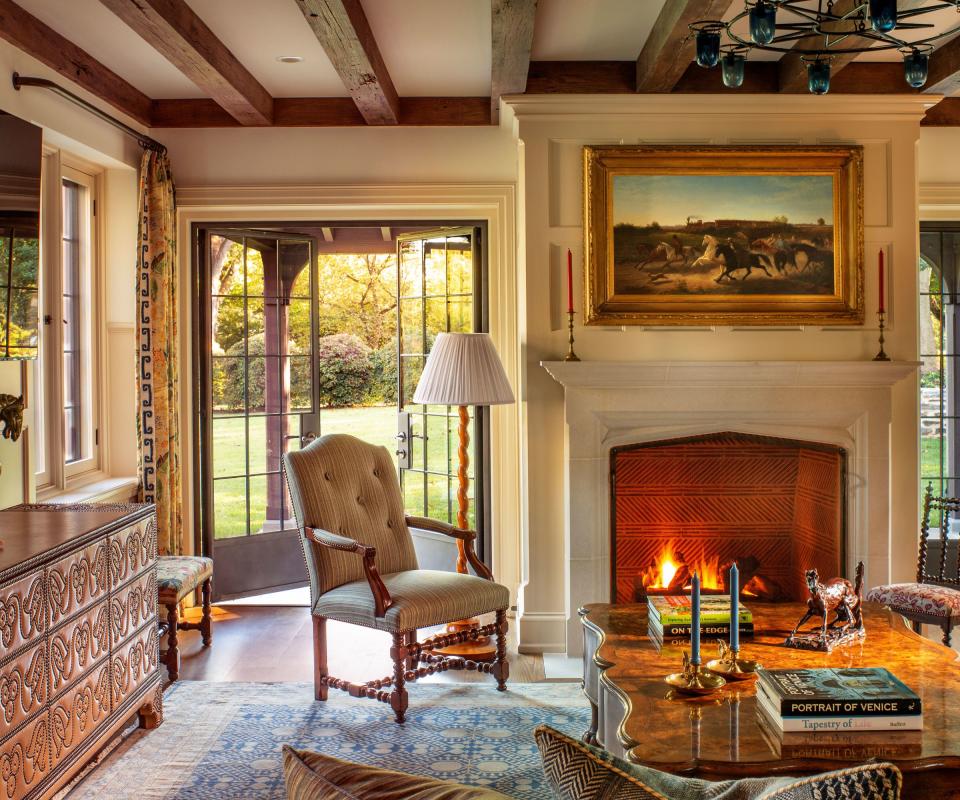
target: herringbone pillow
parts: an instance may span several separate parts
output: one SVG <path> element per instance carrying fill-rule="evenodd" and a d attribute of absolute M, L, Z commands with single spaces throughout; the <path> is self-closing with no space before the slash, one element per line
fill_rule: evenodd
<path fill-rule="evenodd" d="M 582 743 L 546 726 L 539 726 L 534 734 L 542 758 L 543 770 L 557 800 L 836 800 L 899 800 L 902 775 L 893 764 L 879 763 L 803 778 L 762 778 L 717 782 L 683 778 L 625 762 L 606 752 Z"/>

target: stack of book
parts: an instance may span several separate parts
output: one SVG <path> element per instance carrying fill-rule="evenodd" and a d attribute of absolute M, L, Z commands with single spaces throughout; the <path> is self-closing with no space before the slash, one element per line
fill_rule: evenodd
<path fill-rule="evenodd" d="M 648 595 L 648 619 L 649 635 L 661 645 L 665 639 L 689 638 L 691 633 L 692 610 L 689 596 L 679 595 Z M 730 634 L 731 616 L 730 595 L 702 595 L 701 600 L 701 617 L 700 632 L 701 638 L 728 638 Z M 753 619 L 750 610 L 741 604 L 739 610 L 739 624 L 740 636 L 751 636 L 754 631 Z"/>
<path fill-rule="evenodd" d="M 923 726 L 921 699 L 885 668 L 822 668 L 824 669 L 762 670 L 758 673 L 757 698 L 761 721 L 782 734 L 797 732 L 825 732 L 842 733 L 921 730 Z"/>

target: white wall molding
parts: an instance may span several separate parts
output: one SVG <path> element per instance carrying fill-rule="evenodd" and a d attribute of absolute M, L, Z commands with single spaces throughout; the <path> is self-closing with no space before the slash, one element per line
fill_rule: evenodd
<path fill-rule="evenodd" d="M 350 222 L 369 220 L 482 221 L 487 223 L 489 327 L 509 380 L 519 395 L 521 359 L 518 313 L 516 206 L 516 186 L 511 183 L 439 183 L 425 184 L 177 186 L 178 244 L 182 286 L 187 286 L 191 272 L 193 225 L 206 222 L 226 223 L 299 221 Z M 491 408 L 492 442 L 491 448 L 493 567 L 496 579 L 511 589 L 512 598 L 516 598 L 520 580 L 520 404 Z M 191 293 L 181 291 L 181 376 L 192 375 Z M 185 449 L 191 445 L 194 418 L 189 391 L 181 391 L 181 434 Z M 192 462 L 184 453 L 184 506 L 186 530 L 192 530 Z"/>
<path fill-rule="evenodd" d="M 947 221 L 960 219 L 960 183 L 921 183 L 919 187 L 919 208 L 921 221 L 928 220 L 942 220 Z"/>

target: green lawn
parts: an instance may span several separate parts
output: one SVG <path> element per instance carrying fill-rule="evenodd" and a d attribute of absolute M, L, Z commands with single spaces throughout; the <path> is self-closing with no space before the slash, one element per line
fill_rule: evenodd
<path fill-rule="evenodd" d="M 213 429 L 213 460 L 215 535 L 219 539 L 246 535 L 246 479 L 244 418 L 214 418 Z M 396 408 L 392 405 L 321 410 L 321 434 L 348 433 L 369 442 L 387 447 L 392 452 L 396 447 Z M 250 487 L 250 531 L 254 533 L 262 528 L 266 519 L 266 502 L 268 481 L 280 481 L 280 475 L 254 475 L 265 470 L 266 436 L 266 417 L 249 417 Z M 431 417 L 428 421 L 428 464 L 431 471 L 447 471 L 446 419 Z M 428 516 L 448 520 L 448 483 L 445 477 L 428 475 L 429 492 Z M 405 503 L 409 513 L 423 514 L 424 481 L 422 473 L 408 473 L 405 489 Z M 413 445 L 414 466 L 423 467 L 423 439 L 416 438 Z M 450 454 L 456 471 L 456 419 L 451 421 L 452 436 Z M 414 434 L 422 433 L 419 417 L 414 427 Z M 452 487 L 452 502 L 455 510 L 456 478 Z M 296 439 L 289 441 L 291 447 L 298 447 Z M 471 502 L 474 493 L 471 479 Z M 471 507 L 471 522 L 474 517 Z"/>

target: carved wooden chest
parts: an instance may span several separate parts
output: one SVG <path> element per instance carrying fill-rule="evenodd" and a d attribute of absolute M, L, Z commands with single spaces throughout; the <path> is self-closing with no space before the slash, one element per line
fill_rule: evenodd
<path fill-rule="evenodd" d="M 138 712 L 141 727 L 156 727 L 162 720 L 162 695 L 158 648 L 155 521 L 152 505 L 26 505 L 0 512 L 0 717 L 0 800 L 48 798 L 65 785 L 106 742 Z"/>

